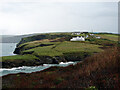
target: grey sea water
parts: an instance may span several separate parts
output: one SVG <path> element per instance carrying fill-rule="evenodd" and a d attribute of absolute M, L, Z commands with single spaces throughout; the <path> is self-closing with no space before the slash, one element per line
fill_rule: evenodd
<path fill-rule="evenodd" d="M 1 51 L 0 49 L 1 52 L 0 57 L 3 56 L 8 56 L 15 55 L 13 52 L 15 49 L 17 43 L 0 43 Z"/>

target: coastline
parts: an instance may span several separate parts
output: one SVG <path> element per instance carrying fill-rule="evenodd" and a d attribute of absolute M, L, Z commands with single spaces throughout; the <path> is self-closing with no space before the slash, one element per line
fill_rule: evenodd
<path fill-rule="evenodd" d="M 74 65 L 80 62 L 62 62 L 58 64 L 45 64 L 37 66 L 23 66 L 19 67 L 7 68 L 1 68 L 0 71 L 0 76 L 4 76 L 12 74 L 23 73 L 30 73 L 35 72 L 42 71 L 48 68 L 57 66 L 60 67 L 66 67 L 70 65 Z M 6 72 L 6 73 L 5 74 L 5 72 Z"/>
<path fill-rule="evenodd" d="M 77 61 L 81 61 L 85 59 L 85 58 L 100 52 L 104 51 L 104 49 L 114 46 L 118 43 L 116 42 L 111 40 L 111 36 L 113 36 L 116 41 L 117 39 L 117 35 L 111 35 L 111 34 L 106 36 L 106 34 L 100 34 L 101 38 L 102 37 L 104 38 L 97 39 L 95 35 L 93 36 L 88 36 L 90 37 L 85 40 L 87 41 L 79 41 L 73 42 L 69 41 L 72 36 L 71 33 L 52 33 L 48 34 L 42 34 L 28 37 L 22 38 L 20 42 L 18 43 L 17 44 L 14 51 L 13 52 L 18 55 L 10 56 L 6 56 L 2 57 L 2 68 L 8 68 L 24 66 L 37 66 L 45 64 L 58 64 L 61 62 Z M 92 35 L 88 33 L 87 33 L 87 35 Z M 95 34 L 98 36 L 99 36 L 99 34 Z"/>

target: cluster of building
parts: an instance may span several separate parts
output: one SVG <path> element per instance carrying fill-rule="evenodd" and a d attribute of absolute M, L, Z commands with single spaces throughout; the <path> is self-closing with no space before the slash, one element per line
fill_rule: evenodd
<path fill-rule="evenodd" d="M 95 38 L 100 39 L 102 37 L 96 36 L 93 34 L 89 34 L 90 36 L 94 36 Z"/>
<path fill-rule="evenodd" d="M 78 37 L 73 37 L 73 38 L 69 40 L 71 41 L 85 41 L 85 38 L 81 36 L 82 37 L 76 36 Z"/>
<path fill-rule="evenodd" d="M 84 34 L 88 34 L 88 32 L 73 32 L 72 35 L 77 35 Z"/>
<path fill-rule="evenodd" d="M 96 38 L 100 39 L 101 37 L 96 36 L 93 34 L 89 34 L 89 36 L 87 35 L 84 37 L 85 36 L 80 36 L 74 37 L 71 39 L 69 40 L 72 41 L 85 41 L 85 39 L 89 37 L 90 36 L 94 36 Z M 78 35 L 83 34 L 88 34 L 88 32 L 75 32 L 71 34 L 74 35 Z"/>

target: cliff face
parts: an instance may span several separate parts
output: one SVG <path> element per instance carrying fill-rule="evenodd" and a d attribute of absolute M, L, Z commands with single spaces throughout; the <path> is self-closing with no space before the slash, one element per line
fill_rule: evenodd
<path fill-rule="evenodd" d="M 59 57 L 52 57 L 46 56 L 42 56 L 40 57 L 39 57 L 36 59 L 33 58 L 32 60 L 21 60 L 21 58 L 18 62 L 17 60 L 19 59 L 16 59 L 16 61 L 8 61 L 2 62 L 2 68 L 10 68 L 14 67 L 27 66 L 36 66 L 46 64 L 59 64 L 60 61 L 64 61 L 63 58 Z M 31 58 L 31 56 L 28 57 Z M 21 56 L 22 58 L 22 55 Z M 36 55 L 36 57 L 37 57 L 37 56 Z"/>
<path fill-rule="evenodd" d="M 7 59 L 6 61 L 4 56 L 3 59 L 4 61 L 2 63 L 2 68 L 10 68 L 14 67 L 27 66 L 36 66 L 46 64 L 59 64 L 61 62 L 77 61 L 81 61 L 85 58 L 91 55 L 91 53 L 85 52 L 81 52 L 77 53 L 64 53 L 64 55 L 60 56 L 44 56 L 34 55 L 30 53 L 26 53 L 22 55 L 19 55 L 13 56 L 13 59 Z M 17 58 L 14 58 L 15 57 Z M 18 58 L 19 57 L 21 58 Z"/>

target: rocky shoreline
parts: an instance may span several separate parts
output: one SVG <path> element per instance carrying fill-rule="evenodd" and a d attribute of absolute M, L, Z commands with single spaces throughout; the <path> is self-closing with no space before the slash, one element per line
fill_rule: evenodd
<path fill-rule="evenodd" d="M 45 64 L 59 64 L 61 62 L 65 62 L 74 61 L 72 62 L 77 61 L 81 61 L 85 58 L 91 55 L 90 54 L 90 53 L 85 52 L 81 52 L 81 53 L 68 54 L 64 54 L 64 56 L 56 56 L 52 57 L 48 56 L 38 56 L 36 55 L 37 58 L 39 58 L 31 61 L 31 60 L 26 61 L 28 60 L 20 60 L 18 61 L 17 59 L 17 62 L 13 61 L 15 62 L 11 61 L 6 61 L 2 62 L 2 68 L 10 68 L 24 66 L 37 66 Z M 23 56 L 21 55 L 20 55 L 21 57 Z"/>
<path fill-rule="evenodd" d="M 32 61 L 27 61 L 21 60 L 18 62 L 9 62 L 11 61 L 6 62 L 2 62 L 2 68 L 10 68 L 14 67 L 27 66 L 36 66 L 46 64 L 59 64 L 59 61 L 64 61 L 62 60 L 58 60 L 61 58 L 59 57 L 54 57 L 54 58 L 47 56 L 43 56 L 45 57 L 39 57 L 39 59 L 36 59 Z"/>

